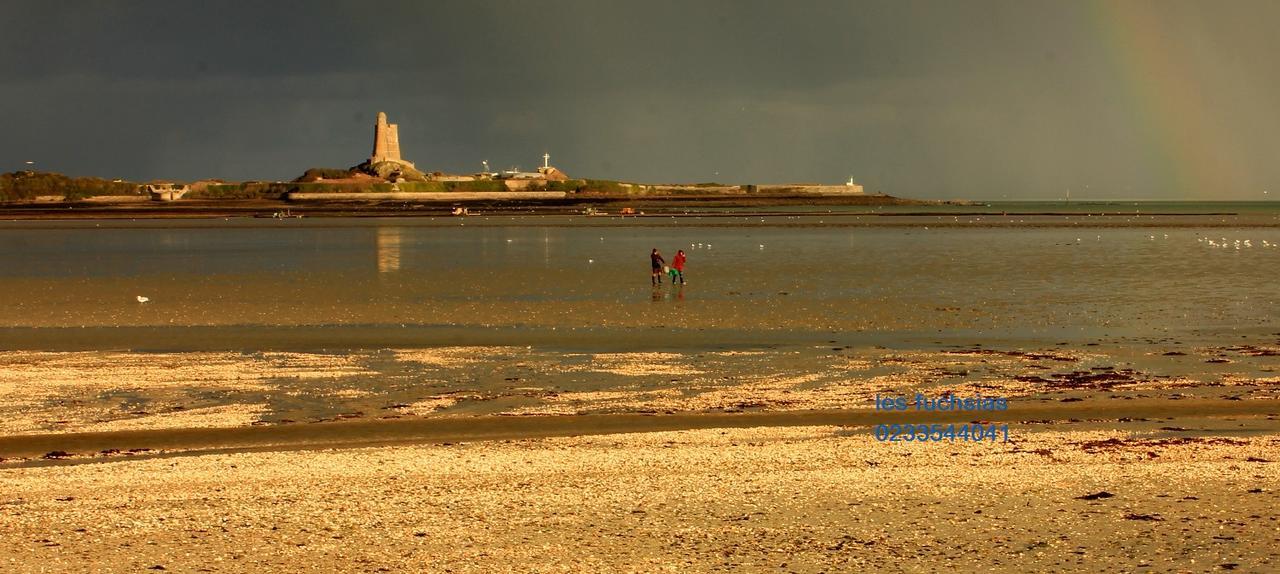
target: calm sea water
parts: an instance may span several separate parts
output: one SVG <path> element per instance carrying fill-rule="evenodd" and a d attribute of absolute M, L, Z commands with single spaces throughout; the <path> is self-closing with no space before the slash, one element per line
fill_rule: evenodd
<path fill-rule="evenodd" d="M 770 217 L 725 212 L 698 217 L 624 219 L 556 216 L 506 216 L 453 218 L 159 220 L 155 221 L 0 222 L 0 287 L 7 296 L 0 310 L 0 347 L 43 347 L 361 346 L 437 345 L 461 342 L 660 345 L 764 344 L 853 338 L 892 346 L 951 341 L 1022 341 L 1028 344 L 1168 338 L 1222 340 L 1280 332 L 1280 207 L 1270 203 L 1079 203 L 1025 203 L 861 210 L 807 209 Z M 647 254 L 656 247 L 669 259 L 681 248 L 688 254 L 688 286 L 651 288 Z M 1068 208 L 1073 215 L 1032 215 Z"/>

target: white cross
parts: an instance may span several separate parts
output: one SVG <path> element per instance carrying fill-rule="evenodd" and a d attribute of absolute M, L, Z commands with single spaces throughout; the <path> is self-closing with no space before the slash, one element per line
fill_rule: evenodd
<path fill-rule="evenodd" d="M 544 159 L 544 166 L 542 167 L 546 168 L 549 167 L 549 153 L 544 153 L 543 157 Z"/>

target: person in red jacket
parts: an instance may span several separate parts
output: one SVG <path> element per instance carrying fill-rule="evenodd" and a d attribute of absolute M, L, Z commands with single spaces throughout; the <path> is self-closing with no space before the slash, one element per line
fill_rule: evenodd
<path fill-rule="evenodd" d="M 675 274 L 672 279 L 673 285 L 677 276 L 682 286 L 686 283 L 683 273 L 686 261 L 686 256 L 683 250 L 678 250 L 673 259 L 672 266 L 676 273 Z"/>

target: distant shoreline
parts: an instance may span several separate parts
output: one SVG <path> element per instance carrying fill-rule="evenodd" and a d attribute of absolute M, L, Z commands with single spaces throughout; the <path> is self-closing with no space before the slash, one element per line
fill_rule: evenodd
<path fill-rule="evenodd" d="M 271 217 L 277 213 L 311 217 L 400 217 L 449 215 L 454 207 L 483 210 L 487 212 L 517 212 L 528 215 L 543 214 L 563 215 L 590 212 L 600 215 L 619 215 L 627 207 L 636 212 L 625 214 L 640 216 L 646 210 L 660 210 L 665 215 L 675 215 L 665 210 L 685 208 L 756 208 L 810 206 L 899 206 L 972 205 L 967 203 L 907 199 L 884 195 L 748 194 L 625 196 L 590 194 L 563 194 L 555 197 L 513 192 L 478 193 L 448 192 L 415 194 L 367 194 L 357 193 L 313 195 L 304 193 L 299 199 L 198 199 L 171 201 L 147 201 L 127 196 L 114 200 L 106 196 L 77 201 L 43 202 L 28 201 L 0 203 L 0 218 L 25 220 L 244 217 Z"/>
<path fill-rule="evenodd" d="M 1009 224 L 1111 226 L 1122 218 L 1189 217 L 1174 226 L 1218 227 L 1245 226 L 1276 227 L 1280 222 L 1270 218 L 1245 222 L 1237 218 L 1247 215 L 1249 202 L 1212 202 L 1187 211 L 1179 211 L 1177 203 L 1198 204 L 1205 202 L 1153 202 L 1145 208 L 1133 209 L 1125 202 L 1065 204 L 1051 200 L 1028 202 L 989 202 L 965 200 L 916 200 L 885 195 L 792 193 L 627 195 L 592 193 L 532 192 L 355 193 L 321 194 L 300 193 L 298 198 L 195 198 L 172 201 L 155 201 L 138 196 L 98 196 L 77 200 L 25 200 L 0 202 L 0 219 L 14 221 L 131 220 L 300 217 L 315 218 L 380 218 L 449 217 L 458 208 L 466 208 L 466 215 L 597 216 L 601 219 L 645 217 L 733 217 L 832 213 L 836 215 L 872 215 L 887 218 L 881 225 L 898 225 L 923 216 L 931 219 L 920 225 L 938 226 L 1001 226 Z M 1126 225 L 1142 227 L 1148 222 L 1133 222 Z M 1041 218 L 1062 218 L 1057 224 Z M 1209 217 L 1234 218 L 1216 221 Z M 859 225 L 876 225 L 863 220 Z M 1087 223 L 1086 217 L 1099 218 Z"/>

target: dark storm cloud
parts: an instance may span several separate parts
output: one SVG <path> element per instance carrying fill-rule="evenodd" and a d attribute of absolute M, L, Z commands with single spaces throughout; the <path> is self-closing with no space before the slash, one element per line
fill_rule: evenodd
<path fill-rule="evenodd" d="M 1280 12 L 1276 3 L 1127 3 L 1127 21 L 1112 5 L 1077 2 L 333 2 L 5 2 L 0 23 L 0 169 L 13 169 L 30 159 L 43 169 L 113 177 L 287 179 L 312 166 L 347 167 L 367 156 L 373 114 L 383 109 L 400 125 L 404 155 L 427 169 L 469 173 L 485 158 L 495 167 L 533 166 L 545 150 L 569 174 L 648 181 L 835 182 L 852 175 L 872 189 L 921 197 L 1058 197 L 1067 186 L 1108 197 L 1257 197 L 1280 176 L 1273 154 L 1280 121 L 1274 109 L 1280 77 L 1268 57 L 1276 51 L 1268 26 Z M 1184 164 L 1231 183 L 1208 191 Z M 1151 47 L 1173 46 L 1165 66 Z M 1195 89 L 1196 99 L 1166 92 Z"/>

